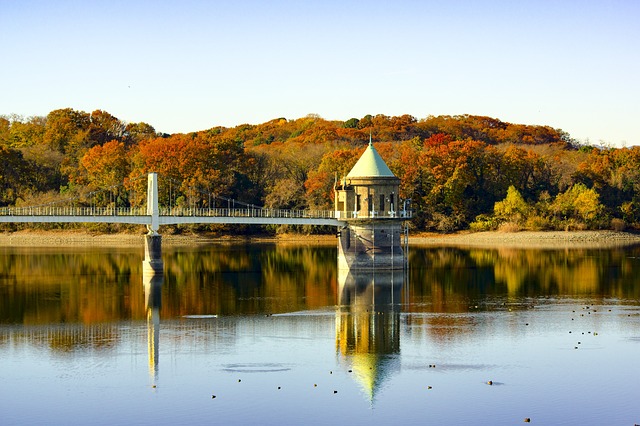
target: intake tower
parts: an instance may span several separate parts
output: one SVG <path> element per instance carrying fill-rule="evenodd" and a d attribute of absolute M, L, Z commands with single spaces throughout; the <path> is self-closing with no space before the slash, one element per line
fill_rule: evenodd
<path fill-rule="evenodd" d="M 406 233 L 402 223 L 410 217 L 406 209 L 407 199 L 401 203 L 399 196 L 400 179 L 394 175 L 374 147 L 370 139 L 368 147 L 348 174 L 336 182 L 334 189 L 336 218 L 347 222 L 346 226 L 342 227 L 338 233 L 339 241 L 338 267 L 342 269 L 403 269 L 405 262 L 402 240 Z"/>

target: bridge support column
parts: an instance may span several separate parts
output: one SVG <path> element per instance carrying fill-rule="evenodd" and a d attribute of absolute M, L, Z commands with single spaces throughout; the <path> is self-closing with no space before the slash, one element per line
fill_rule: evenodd
<path fill-rule="evenodd" d="M 146 225 L 149 232 L 149 235 L 158 235 L 159 223 L 159 216 L 158 193 L 158 182 L 157 173 L 149 173 L 148 176 L 147 201 L 147 215 L 149 215 L 151 219 L 151 223 Z"/>
<path fill-rule="evenodd" d="M 143 263 L 143 276 L 152 276 L 156 274 L 160 275 L 163 274 L 163 266 L 161 244 L 161 236 L 157 234 L 153 235 L 145 235 L 145 257 Z"/>

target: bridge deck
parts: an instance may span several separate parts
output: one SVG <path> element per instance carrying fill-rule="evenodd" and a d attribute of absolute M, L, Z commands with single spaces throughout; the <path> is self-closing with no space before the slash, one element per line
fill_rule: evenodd
<path fill-rule="evenodd" d="M 335 212 L 329 211 L 263 209 L 259 208 L 223 209 L 160 208 L 158 216 L 158 225 L 185 224 L 244 224 L 267 225 L 274 224 L 343 226 L 347 223 L 335 217 Z M 152 223 L 152 215 L 147 214 L 146 208 L 100 208 L 78 207 L 28 207 L 26 208 L 0 208 L 0 223 L 121 223 L 147 225 Z"/>

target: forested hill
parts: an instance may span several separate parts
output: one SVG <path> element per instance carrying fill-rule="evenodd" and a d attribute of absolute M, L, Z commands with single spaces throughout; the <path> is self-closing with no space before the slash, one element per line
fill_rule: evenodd
<path fill-rule="evenodd" d="M 280 118 L 256 125 L 245 124 L 231 128 L 218 127 L 186 134 L 160 134 L 147 123 L 126 123 L 104 111 L 85 112 L 69 109 L 51 111 L 46 117 L 0 116 L 0 206 L 42 205 L 73 197 L 81 204 L 89 192 L 115 187 L 100 203 L 126 207 L 143 203 L 145 199 L 115 186 L 124 181 L 130 188 L 137 184 L 133 178 L 154 170 L 176 183 L 169 196 L 173 205 L 206 206 L 210 199 L 200 194 L 210 193 L 272 208 L 332 209 L 334 179 L 347 173 L 365 148 L 371 134 L 376 147 L 393 172 L 402 179 L 401 198 L 411 198 L 416 217 L 411 225 L 417 230 L 451 231 L 461 229 L 582 229 L 638 227 L 640 220 L 640 147 L 620 148 L 581 146 L 565 132 L 551 127 L 506 123 L 494 118 L 471 115 L 426 117 L 369 115 L 344 121 L 330 121 L 314 115 L 291 120 Z"/>

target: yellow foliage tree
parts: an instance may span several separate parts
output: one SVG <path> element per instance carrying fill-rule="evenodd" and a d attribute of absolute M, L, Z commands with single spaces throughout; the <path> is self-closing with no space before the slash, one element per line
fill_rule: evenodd
<path fill-rule="evenodd" d="M 597 226 L 604 218 L 604 207 L 599 200 L 599 194 L 593 189 L 589 189 L 582 182 L 574 185 L 566 191 L 557 196 L 551 205 L 552 212 L 561 217 L 561 219 L 570 221 L 573 220 L 581 222 L 588 226 Z"/>
<path fill-rule="evenodd" d="M 513 221 L 519 223 L 526 219 L 530 208 L 518 190 L 512 185 L 507 189 L 507 194 L 504 200 L 495 203 L 494 208 L 494 213 L 497 218 L 508 221 Z"/>

